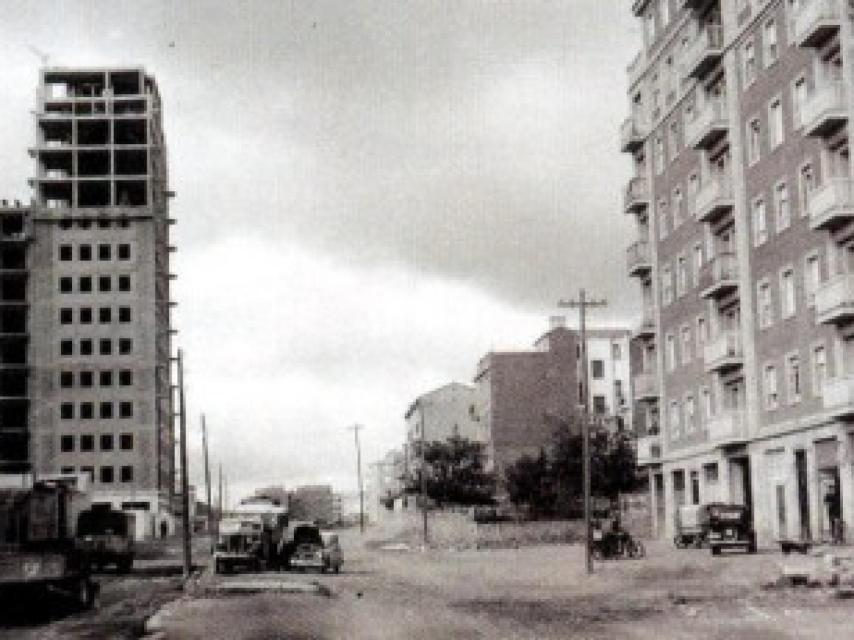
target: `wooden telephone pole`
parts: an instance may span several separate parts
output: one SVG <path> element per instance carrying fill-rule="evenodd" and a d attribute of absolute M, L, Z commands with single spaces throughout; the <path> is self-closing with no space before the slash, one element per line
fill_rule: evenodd
<path fill-rule="evenodd" d="M 354 433 L 357 461 L 357 476 L 359 495 L 360 509 L 359 514 L 360 532 L 364 533 L 365 529 L 364 514 L 364 496 L 361 463 L 361 453 L 360 446 L 359 431 L 364 428 L 362 425 L 356 424 L 348 428 L 353 429 Z"/>
<path fill-rule="evenodd" d="M 177 367 L 180 409 L 179 419 L 180 435 L 181 481 L 183 534 L 184 578 L 189 578 L 192 568 L 191 543 L 191 527 L 189 509 L 189 487 L 187 457 L 186 428 L 186 403 L 183 376 L 183 359 L 182 350 L 178 349 Z"/>
<path fill-rule="evenodd" d="M 211 480 L 210 476 L 207 435 L 205 417 L 202 413 L 201 418 L 204 458 L 204 464 L 206 491 L 206 497 L 208 513 L 207 521 L 208 525 L 208 533 L 210 540 L 211 553 L 213 554 L 215 546 L 215 540 L 213 524 L 212 497 Z"/>
<path fill-rule="evenodd" d="M 607 301 L 603 299 L 597 300 L 587 300 L 585 291 L 582 287 L 577 300 L 560 300 L 557 306 L 561 308 L 579 308 L 581 372 L 581 413 L 583 452 L 584 515 L 586 536 L 585 553 L 587 574 L 591 574 L 593 570 L 591 547 L 592 540 L 591 519 L 591 492 L 589 418 L 589 401 L 588 358 L 586 331 L 586 311 L 588 307 L 603 307 L 607 305 Z"/>

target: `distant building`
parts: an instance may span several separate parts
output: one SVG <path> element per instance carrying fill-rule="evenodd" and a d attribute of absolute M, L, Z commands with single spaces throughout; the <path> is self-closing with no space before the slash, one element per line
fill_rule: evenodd
<path fill-rule="evenodd" d="M 307 485 L 298 487 L 288 494 L 290 518 L 295 521 L 302 520 L 316 521 L 322 524 L 330 524 L 335 522 L 335 508 L 332 487 L 328 485 Z"/>
<path fill-rule="evenodd" d="M 407 461 L 402 450 L 396 449 L 390 451 L 380 460 L 370 464 L 366 485 L 366 511 L 372 521 L 380 520 L 384 511 L 392 509 L 396 501 L 402 497 L 407 469 Z"/>
<path fill-rule="evenodd" d="M 553 318 L 553 328 L 539 339 L 532 350 L 492 352 L 481 358 L 475 379 L 477 386 L 477 418 L 484 428 L 489 466 L 501 474 L 506 467 L 525 455 L 534 456 L 552 444 L 555 432 L 562 424 L 578 425 L 577 418 L 581 401 L 581 350 L 579 332 L 565 328 L 562 318 Z M 589 386 L 589 405 L 591 413 L 598 414 L 599 422 L 617 428 L 630 418 L 630 397 L 629 332 L 625 330 L 589 330 L 588 334 Z"/>

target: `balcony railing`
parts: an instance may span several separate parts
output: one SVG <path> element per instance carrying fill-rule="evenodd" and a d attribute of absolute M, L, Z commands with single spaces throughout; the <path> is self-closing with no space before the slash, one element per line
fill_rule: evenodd
<path fill-rule="evenodd" d="M 633 379 L 634 385 L 634 396 L 636 400 L 651 400 L 659 398 L 658 377 L 656 372 L 653 370 L 639 373 L 635 375 Z"/>
<path fill-rule="evenodd" d="M 801 121 L 804 125 L 805 135 L 822 137 L 834 132 L 847 121 L 847 110 L 844 84 L 840 81 L 827 81 L 816 85 L 815 89 L 808 95 L 801 109 Z"/>
<path fill-rule="evenodd" d="M 701 222 L 711 222 L 732 209 L 734 205 L 732 185 L 729 178 L 721 175 L 706 180 L 694 198 L 694 207 L 696 219 Z"/>
<path fill-rule="evenodd" d="M 701 268 L 699 282 L 701 290 L 701 297 L 707 298 L 718 297 L 728 293 L 738 287 L 738 263 L 735 253 L 723 253 L 716 256 Z"/>
<path fill-rule="evenodd" d="M 694 118 L 685 122 L 685 138 L 687 144 L 696 149 L 702 149 L 706 148 L 728 133 L 729 127 L 728 111 L 726 102 L 723 98 L 718 97 L 708 100 L 698 109 Z"/>
<path fill-rule="evenodd" d="M 737 443 L 746 440 L 744 413 L 743 409 L 725 409 L 709 419 L 707 425 L 710 442 L 721 445 Z"/>
<path fill-rule="evenodd" d="M 624 197 L 624 207 L 627 213 L 640 211 L 649 206 L 649 188 L 645 177 L 633 177 L 629 182 L 625 190 Z"/>
<path fill-rule="evenodd" d="M 841 377 L 826 379 L 822 386 L 822 400 L 824 408 L 828 411 L 836 418 L 849 418 L 854 417 L 854 375 L 850 374 Z"/>
<path fill-rule="evenodd" d="M 689 77 L 701 77 L 720 60 L 723 52 L 723 31 L 721 25 L 704 25 L 700 30 L 695 39 L 689 46 L 684 55 L 685 67 L 685 74 Z"/>
<path fill-rule="evenodd" d="M 802 47 L 818 47 L 840 29 L 842 13 L 839 0 L 801 0 L 800 6 L 794 15 L 792 21 L 792 32 L 796 43 Z"/>
<path fill-rule="evenodd" d="M 632 86 L 639 80 L 646 65 L 646 56 L 644 51 L 640 51 L 627 67 L 628 78 L 629 80 L 629 85 Z"/>
<path fill-rule="evenodd" d="M 646 435 L 638 437 L 637 442 L 637 465 L 640 466 L 654 463 L 661 460 L 661 437 L 657 433 L 656 435 Z"/>
<path fill-rule="evenodd" d="M 723 371 L 743 365 L 743 353 L 740 333 L 736 331 L 722 331 L 715 337 L 708 341 L 704 347 L 703 358 L 706 372 Z"/>
<path fill-rule="evenodd" d="M 620 132 L 620 149 L 624 152 L 633 152 L 642 146 L 645 138 L 648 132 L 648 128 L 643 118 L 638 114 L 632 114 L 623 122 Z"/>
<path fill-rule="evenodd" d="M 636 339 L 646 339 L 654 337 L 656 333 L 656 323 L 657 307 L 651 305 L 644 309 L 642 317 L 637 327 L 634 331 L 632 337 Z"/>
<path fill-rule="evenodd" d="M 854 274 L 843 274 L 835 277 L 820 287 L 816 292 L 815 299 L 816 321 L 823 324 L 834 324 L 846 321 L 854 317 Z"/>
<path fill-rule="evenodd" d="M 643 277 L 649 273 L 652 267 L 649 243 L 645 240 L 638 240 L 627 248 L 627 265 L 629 276 L 639 276 Z"/>
<path fill-rule="evenodd" d="M 849 178 L 840 177 L 826 179 L 824 184 L 809 193 L 808 208 L 811 228 L 815 229 L 834 228 L 854 219 L 854 182 Z"/>

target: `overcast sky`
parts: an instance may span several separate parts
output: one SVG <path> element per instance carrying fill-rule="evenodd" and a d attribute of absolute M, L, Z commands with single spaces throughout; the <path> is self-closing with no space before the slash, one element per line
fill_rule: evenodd
<path fill-rule="evenodd" d="M 157 78 L 163 99 L 174 216 L 178 344 L 186 352 L 191 455 L 199 463 L 199 412 L 207 413 L 213 460 L 223 463 L 235 497 L 257 485 L 329 482 L 344 490 L 355 486 L 355 458 L 350 423 L 363 423 L 364 460 L 371 461 L 402 441 L 404 412 L 415 396 L 451 380 L 471 382 L 478 359 L 491 348 L 526 348 L 546 329 L 556 301 L 584 286 L 611 303 L 590 319 L 593 324 L 635 323 L 640 313 L 638 289 L 625 275 L 625 250 L 634 230 L 620 210 L 622 189 L 629 175 L 629 160 L 618 153 L 618 127 L 627 112 L 625 67 L 641 42 L 627 0 L 271 0 L 93 1 L 3 0 L 0 42 L 3 81 L 0 85 L 0 197 L 30 199 L 26 180 L 34 169 L 25 151 L 35 140 L 32 118 L 40 59 L 31 47 L 49 56 L 49 65 L 141 65 Z"/>

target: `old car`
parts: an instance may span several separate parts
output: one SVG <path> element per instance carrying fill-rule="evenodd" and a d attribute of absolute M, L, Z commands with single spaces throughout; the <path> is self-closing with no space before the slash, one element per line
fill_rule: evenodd
<path fill-rule="evenodd" d="M 343 561 L 343 556 L 337 534 L 328 532 L 321 532 L 317 526 L 309 524 L 302 524 L 294 527 L 292 538 L 290 542 L 286 564 L 290 568 L 300 570 L 314 569 L 322 572 L 331 571 L 339 574 Z"/>
<path fill-rule="evenodd" d="M 725 549 L 740 549 L 750 553 L 756 553 L 756 535 L 753 529 L 750 511 L 745 505 L 713 503 L 708 505 L 708 523 L 709 530 L 708 539 L 712 555 L 718 555 Z"/>

